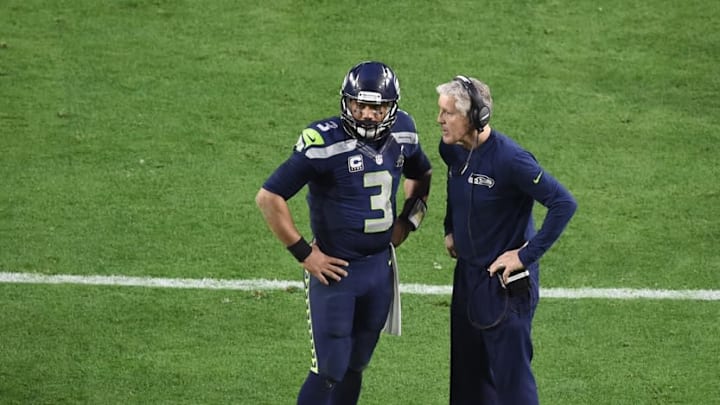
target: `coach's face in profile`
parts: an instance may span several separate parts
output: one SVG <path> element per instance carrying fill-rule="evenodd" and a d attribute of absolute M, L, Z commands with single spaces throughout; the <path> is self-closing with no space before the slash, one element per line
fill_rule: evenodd
<path fill-rule="evenodd" d="M 444 95 L 440 95 L 438 99 L 439 113 L 436 121 L 441 125 L 442 137 L 442 142 L 449 145 L 460 144 L 468 148 L 472 148 L 472 142 L 474 139 L 474 129 L 471 125 L 469 119 L 466 114 L 457 109 L 456 104 L 456 99 L 452 96 Z"/>

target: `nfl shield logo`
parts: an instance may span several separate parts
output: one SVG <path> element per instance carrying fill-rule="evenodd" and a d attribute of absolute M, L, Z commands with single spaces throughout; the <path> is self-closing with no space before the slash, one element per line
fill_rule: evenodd
<path fill-rule="evenodd" d="M 379 154 L 375 156 L 375 160 L 378 165 L 382 165 L 383 163 L 383 156 L 380 154 Z"/>

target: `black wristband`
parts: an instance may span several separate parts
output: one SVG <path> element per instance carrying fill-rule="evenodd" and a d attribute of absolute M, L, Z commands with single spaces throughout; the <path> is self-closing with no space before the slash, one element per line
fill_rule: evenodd
<path fill-rule="evenodd" d="M 312 248 L 310 244 L 302 237 L 301 237 L 299 241 L 287 247 L 289 251 L 298 261 L 302 263 L 312 252 Z"/>

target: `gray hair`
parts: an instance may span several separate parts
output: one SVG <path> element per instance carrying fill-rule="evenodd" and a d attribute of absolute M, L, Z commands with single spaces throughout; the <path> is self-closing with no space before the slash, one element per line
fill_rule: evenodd
<path fill-rule="evenodd" d="M 444 95 L 454 97 L 455 101 L 455 108 L 464 115 L 467 117 L 471 107 L 471 101 L 470 96 L 462 83 L 457 80 L 452 80 L 452 81 L 438 85 L 435 89 L 439 95 Z M 492 116 L 493 104 L 491 93 L 488 85 L 475 78 L 469 77 L 483 102 L 488 108 Z"/>

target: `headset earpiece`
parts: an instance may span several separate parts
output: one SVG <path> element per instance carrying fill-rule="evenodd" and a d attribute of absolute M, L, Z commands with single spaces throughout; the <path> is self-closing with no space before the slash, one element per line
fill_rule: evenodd
<path fill-rule="evenodd" d="M 470 97 L 471 103 L 471 107 L 468 115 L 471 123 L 476 130 L 481 131 L 488 124 L 490 116 L 490 109 L 483 101 L 472 81 L 467 76 L 457 75 L 454 79 L 462 84 L 462 85 Z"/>

